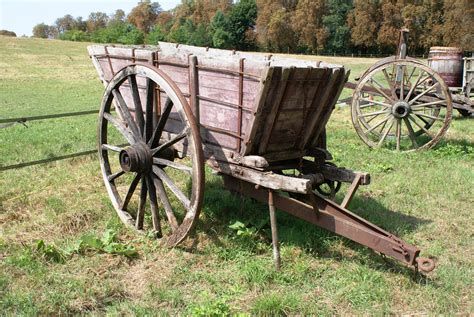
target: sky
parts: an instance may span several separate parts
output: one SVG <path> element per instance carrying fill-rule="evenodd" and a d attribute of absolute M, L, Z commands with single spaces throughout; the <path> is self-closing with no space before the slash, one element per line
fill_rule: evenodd
<path fill-rule="evenodd" d="M 131 10 L 140 0 L 99 0 L 95 1 L 91 0 L 0 0 L 0 29 L 3 29 L 15 32 L 19 36 L 26 35 L 31 37 L 33 27 L 39 23 L 44 23 L 50 25 L 54 24 L 56 19 L 70 13 L 73 17 L 82 16 L 85 21 L 91 12 L 95 12 L 99 11 L 109 14 L 113 13 L 116 9 L 122 9 L 128 14 Z M 165 10 L 173 8 L 182 1 L 178 0 L 154 0 L 160 3 L 161 7 Z"/>

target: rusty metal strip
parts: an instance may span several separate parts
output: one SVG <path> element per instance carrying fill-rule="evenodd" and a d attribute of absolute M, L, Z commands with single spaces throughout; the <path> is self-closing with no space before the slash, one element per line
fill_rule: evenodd
<path fill-rule="evenodd" d="M 109 66 L 112 74 L 112 77 L 115 76 L 115 71 L 114 73 L 113 66 L 111 60 L 111 56 L 109 55 L 108 48 L 107 46 L 104 46 L 105 54 L 106 52 L 105 56 L 107 57 Z"/>
<path fill-rule="evenodd" d="M 129 57 L 114 55 L 110 55 L 107 53 L 105 54 L 100 54 L 94 55 L 95 57 L 99 59 L 102 58 L 108 58 L 122 60 L 130 60 L 130 58 Z M 150 62 L 149 59 L 143 58 L 135 57 L 135 61 L 138 62 Z"/>
<path fill-rule="evenodd" d="M 242 121 L 243 99 L 243 89 L 244 79 L 243 75 L 244 73 L 244 63 L 245 59 L 241 58 L 239 61 L 239 67 L 240 75 L 239 73 L 238 94 L 239 98 L 238 103 L 238 108 L 237 129 L 237 133 L 239 136 L 237 147 L 239 154 L 241 151 L 243 137 L 242 134 Z"/>
<path fill-rule="evenodd" d="M 256 81 L 260 81 L 261 77 L 259 76 L 248 73 L 246 73 L 242 71 L 236 71 L 211 67 L 208 66 L 198 65 L 198 68 L 204 71 L 226 74 L 237 76 L 242 76 Z"/>
<path fill-rule="evenodd" d="M 189 68 L 190 65 L 187 63 L 170 62 L 170 61 L 161 60 L 160 63 L 162 65 L 166 65 L 178 67 L 185 68 Z M 156 59 L 155 62 L 158 62 L 158 59 Z"/>
<path fill-rule="evenodd" d="M 215 132 L 222 134 L 228 135 L 238 139 L 240 140 L 244 139 L 240 135 L 231 131 L 225 130 L 220 128 L 208 126 L 208 125 L 201 124 L 201 128 L 202 127 L 207 130 Z"/>
<path fill-rule="evenodd" d="M 235 109 L 239 109 L 239 105 L 219 100 L 214 99 L 212 98 L 206 97 L 199 95 L 195 96 L 200 100 L 209 102 L 225 106 L 231 108 Z M 241 107 L 243 111 L 251 113 L 253 112 L 252 110 L 244 107 Z"/>

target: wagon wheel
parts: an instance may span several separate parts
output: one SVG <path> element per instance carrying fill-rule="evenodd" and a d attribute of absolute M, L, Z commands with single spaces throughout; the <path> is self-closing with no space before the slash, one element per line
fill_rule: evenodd
<path fill-rule="evenodd" d="M 329 180 L 325 180 L 324 183 L 320 184 L 316 187 L 316 191 L 320 194 L 330 199 L 330 200 L 334 200 L 336 195 L 340 190 L 342 185 L 341 182 L 337 181 Z M 326 162 L 323 164 L 330 165 L 336 167 L 337 167 L 334 163 L 330 162 Z"/>
<path fill-rule="evenodd" d="M 359 136 L 370 147 L 384 147 L 401 151 L 410 151 L 430 148 L 436 145 L 449 128 L 452 114 L 452 100 L 448 87 L 440 76 L 430 68 L 417 61 L 411 60 L 393 60 L 374 68 L 361 78 L 354 92 L 352 107 L 352 121 Z"/>
<path fill-rule="evenodd" d="M 174 82 L 159 69 L 144 65 L 130 65 L 118 72 L 109 83 L 103 97 L 100 113 L 98 134 L 100 163 L 105 185 L 112 203 L 121 220 L 126 224 L 142 230 L 151 223 L 153 231 L 157 237 L 164 237 L 168 246 L 174 246 L 181 242 L 195 225 L 202 205 L 204 186 L 204 167 L 201 141 L 197 124 L 186 100 Z M 160 95 L 159 100 L 166 100 L 163 106 L 157 99 L 157 90 Z"/>

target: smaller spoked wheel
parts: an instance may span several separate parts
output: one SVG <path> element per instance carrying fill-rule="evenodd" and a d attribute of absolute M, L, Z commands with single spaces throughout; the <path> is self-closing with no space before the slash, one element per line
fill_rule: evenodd
<path fill-rule="evenodd" d="M 375 67 L 361 78 L 354 92 L 351 112 L 354 126 L 361 139 L 370 147 L 382 147 L 399 151 L 410 151 L 430 148 L 437 144 L 449 128 L 453 109 L 451 96 L 448 87 L 441 77 L 430 68 L 419 62 L 412 60 L 393 60 Z"/>
<path fill-rule="evenodd" d="M 117 73 L 109 83 L 105 91 L 100 112 L 98 134 L 100 163 L 105 185 L 114 208 L 123 222 L 140 230 L 151 229 L 158 238 L 166 238 L 166 243 L 170 246 L 174 246 L 181 242 L 195 225 L 202 205 L 204 186 L 204 166 L 201 141 L 199 131 L 188 103 L 178 88 L 168 76 L 158 69 L 148 65 L 129 65 Z"/>

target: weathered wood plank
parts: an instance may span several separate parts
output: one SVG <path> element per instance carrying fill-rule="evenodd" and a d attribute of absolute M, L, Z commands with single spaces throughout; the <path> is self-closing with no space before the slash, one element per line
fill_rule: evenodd
<path fill-rule="evenodd" d="M 290 79 L 293 72 L 294 68 L 284 68 L 282 71 L 282 75 L 279 81 L 279 83 L 274 100 L 269 101 L 273 103 L 273 107 L 270 109 L 270 113 L 268 113 L 264 131 L 260 140 L 258 152 L 260 154 L 265 153 L 268 144 L 272 133 L 274 128 L 275 122 L 277 120 L 281 103 L 287 90 L 287 85 Z"/>

